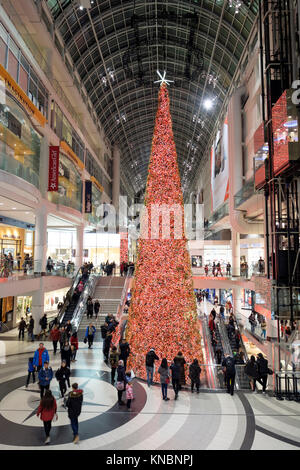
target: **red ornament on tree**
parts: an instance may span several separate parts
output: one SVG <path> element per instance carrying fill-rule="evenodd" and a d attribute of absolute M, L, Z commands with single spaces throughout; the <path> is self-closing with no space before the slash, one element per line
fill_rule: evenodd
<path fill-rule="evenodd" d="M 145 365 L 145 354 L 153 347 L 161 360 L 165 356 L 170 362 L 181 350 L 187 362 L 192 362 L 195 357 L 202 363 L 201 338 L 199 328 L 190 261 L 184 229 L 184 219 L 183 198 L 172 127 L 167 86 L 163 82 L 159 92 L 158 105 L 149 166 L 145 200 L 145 212 L 142 221 L 143 225 L 140 238 L 134 279 L 132 289 L 132 298 L 128 316 L 127 339 L 131 348 L 129 366 L 133 368 L 137 376 L 146 378 Z M 160 209 L 170 213 L 170 224 L 166 226 L 164 218 L 159 213 Z"/>

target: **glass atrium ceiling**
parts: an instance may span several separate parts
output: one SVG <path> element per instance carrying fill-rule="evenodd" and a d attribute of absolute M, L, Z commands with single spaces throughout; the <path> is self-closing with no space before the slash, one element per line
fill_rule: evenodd
<path fill-rule="evenodd" d="M 240 60 L 258 13 L 258 0 L 241 3 L 237 0 L 154 0 L 72 0 L 48 0 L 47 4 L 52 15 L 56 30 L 60 31 L 65 45 L 81 78 L 81 83 L 86 89 L 109 140 L 119 145 L 122 153 L 122 172 L 126 179 L 132 183 L 136 193 L 145 188 L 157 102 L 158 85 L 153 83 L 158 78 L 156 70 L 167 71 L 167 78 L 176 82 L 169 87 L 173 128 L 182 180 L 183 191 L 188 192 L 201 159 L 205 155 L 223 105 L 240 68 Z M 84 8 L 88 3 L 91 8 Z"/>

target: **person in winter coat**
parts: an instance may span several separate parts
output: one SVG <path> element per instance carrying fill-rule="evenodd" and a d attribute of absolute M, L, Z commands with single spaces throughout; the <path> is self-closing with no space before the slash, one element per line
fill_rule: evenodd
<path fill-rule="evenodd" d="M 62 328 L 61 326 L 60 333 L 60 353 L 65 344 L 65 342 L 69 340 L 68 335 L 64 326 Z"/>
<path fill-rule="evenodd" d="M 53 372 L 51 367 L 49 367 L 49 362 L 45 361 L 43 368 L 40 369 L 38 375 L 40 390 L 40 395 L 42 400 L 44 393 L 45 390 L 49 390 L 51 379 L 52 381 L 53 376 Z"/>
<path fill-rule="evenodd" d="M 50 434 L 52 421 L 55 415 L 57 416 L 57 406 L 56 401 L 52 394 L 50 390 L 47 390 L 44 397 L 42 398 L 38 409 L 37 414 L 43 422 L 46 436 L 45 444 L 50 443 Z"/>
<path fill-rule="evenodd" d="M 193 394 L 194 388 L 195 385 L 198 393 L 200 392 L 200 377 L 201 369 L 200 367 L 197 359 L 194 359 L 193 363 L 190 365 L 189 370 L 189 376 L 191 380 L 191 391 Z"/>
<path fill-rule="evenodd" d="M 253 355 L 249 358 L 251 359 L 246 363 L 244 370 L 245 372 L 249 378 L 251 386 L 253 392 L 256 392 L 256 381 L 259 379 L 258 366 L 256 362 L 255 358 Z"/>
<path fill-rule="evenodd" d="M 123 360 L 125 369 L 126 371 L 127 361 L 130 354 L 130 347 L 128 343 L 124 337 L 121 341 L 121 342 L 119 345 L 120 354 L 119 355 L 120 360 Z"/>
<path fill-rule="evenodd" d="M 236 363 L 236 359 L 228 354 L 225 354 L 225 356 L 222 362 L 223 369 L 225 382 L 227 387 L 227 393 L 230 393 L 233 397 L 234 393 L 234 385 L 235 381 L 236 369 L 235 365 Z"/>
<path fill-rule="evenodd" d="M 66 325 L 65 326 L 65 330 L 68 337 L 69 338 L 71 337 L 72 333 L 72 327 L 71 320 L 68 320 Z"/>
<path fill-rule="evenodd" d="M 72 347 L 72 354 L 71 358 L 72 362 L 76 361 L 76 356 L 79 345 L 78 341 L 77 332 L 75 331 L 72 335 L 70 339 L 71 349 Z"/>
<path fill-rule="evenodd" d="M 170 380 L 170 373 L 168 365 L 167 360 L 166 358 L 163 358 L 160 366 L 158 370 L 158 374 L 160 375 L 160 380 L 162 392 L 162 399 L 166 401 L 170 400 L 167 396 L 167 394 L 168 384 Z"/>
<path fill-rule="evenodd" d="M 154 365 L 154 361 L 159 359 L 155 352 L 154 348 L 151 348 L 149 352 L 146 355 L 146 363 L 147 383 L 149 388 L 151 386 L 153 381 Z"/>
<path fill-rule="evenodd" d="M 108 331 L 106 335 L 106 337 L 104 341 L 103 352 L 105 358 L 105 362 L 108 363 L 108 359 L 110 348 L 111 343 L 112 339 L 112 332 L 110 331 Z"/>
<path fill-rule="evenodd" d="M 177 355 L 174 359 L 174 362 L 178 364 L 180 368 L 180 377 L 179 390 L 181 390 L 181 386 L 186 384 L 185 373 L 185 366 L 186 362 L 181 351 L 179 351 Z"/>
<path fill-rule="evenodd" d="M 101 335 L 102 339 L 105 339 L 108 329 L 108 325 L 106 321 L 101 327 Z"/>
<path fill-rule="evenodd" d="M 53 345 L 53 351 L 54 355 L 56 354 L 58 341 L 60 340 L 61 333 L 57 325 L 56 325 L 51 329 L 50 333 L 50 337 L 52 341 Z"/>
<path fill-rule="evenodd" d="M 31 316 L 29 322 L 27 329 L 28 335 L 28 341 L 30 336 L 31 338 L 31 342 L 34 342 L 34 320 Z"/>
<path fill-rule="evenodd" d="M 24 340 L 24 332 L 27 326 L 25 321 L 23 317 L 22 317 L 18 327 L 19 331 L 19 341 L 21 338 L 22 335 L 22 340 Z"/>
<path fill-rule="evenodd" d="M 259 381 L 262 385 L 263 389 L 263 394 L 266 394 L 266 389 L 268 377 L 268 362 L 264 357 L 262 353 L 259 353 L 257 356 L 257 363 L 258 367 Z"/>
<path fill-rule="evenodd" d="M 67 367 L 70 368 L 71 359 L 72 353 L 71 347 L 68 341 L 66 341 L 61 351 L 61 357 L 62 361 L 65 360 L 66 362 Z"/>
<path fill-rule="evenodd" d="M 82 407 L 83 399 L 83 390 L 78 389 L 78 383 L 73 383 L 72 386 L 72 390 L 70 393 L 66 402 L 66 407 L 68 410 L 68 416 L 70 420 L 73 433 L 74 437 L 73 442 L 75 444 L 79 442 L 79 436 L 78 431 L 79 433 L 78 417 L 80 416 Z"/>
<path fill-rule="evenodd" d="M 111 350 L 110 356 L 109 358 L 111 369 L 111 384 L 114 385 L 115 379 L 115 375 L 117 368 L 119 360 L 119 355 L 117 351 L 117 347 L 115 346 L 113 346 Z"/>
<path fill-rule="evenodd" d="M 30 379 L 31 374 L 32 375 L 33 381 L 34 384 L 35 382 L 35 369 L 33 363 L 33 357 L 30 357 L 28 360 L 28 374 L 26 384 L 26 388 L 28 387 Z"/>
<path fill-rule="evenodd" d="M 98 299 L 97 298 L 94 304 L 94 308 L 95 318 L 97 319 L 100 309 L 100 303 Z"/>
<path fill-rule="evenodd" d="M 63 398 L 67 390 L 66 382 L 68 383 L 68 387 L 70 387 L 70 383 L 69 379 L 70 375 L 70 371 L 69 367 L 67 367 L 66 361 L 62 359 L 61 366 L 56 372 L 55 375 L 57 381 L 58 381 L 61 394 L 62 398 Z"/>
<path fill-rule="evenodd" d="M 95 327 L 91 322 L 87 327 L 86 329 L 85 338 L 87 338 L 88 343 L 88 347 L 90 350 L 93 344 L 94 338 L 96 332 L 96 328 Z"/>
<path fill-rule="evenodd" d="M 133 400 L 134 396 L 133 392 L 132 381 L 130 380 L 130 376 L 126 378 L 128 379 L 126 386 L 126 397 L 127 401 L 126 406 L 127 404 L 127 409 L 130 410 L 131 408 L 131 401 Z"/>
<path fill-rule="evenodd" d="M 119 360 L 117 370 L 117 383 L 118 399 L 118 403 L 119 405 L 123 405 L 125 404 L 122 400 L 122 395 L 126 388 L 126 377 L 124 365 L 124 361 L 123 360 Z"/>
<path fill-rule="evenodd" d="M 94 305 L 93 304 L 92 299 L 90 296 L 87 301 L 87 319 L 90 318 L 94 317 L 93 316 Z"/>
<path fill-rule="evenodd" d="M 39 323 L 41 328 L 41 330 L 38 336 L 45 336 L 46 339 L 47 337 L 47 331 L 46 333 L 47 327 L 47 316 L 45 313 L 42 318 L 41 318 Z"/>
<path fill-rule="evenodd" d="M 49 354 L 43 343 L 39 343 L 39 348 L 35 351 L 33 359 L 33 364 L 34 366 L 37 370 L 39 373 L 39 370 L 43 367 L 45 362 L 48 362 L 49 364 Z"/>
<path fill-rule="evenodd" d="M 179 389 L 180 383 L 180 367 L 178 363 L 173 362 L 170 367 L 170 368 L 172 375 L 172 384 L 175 395 L 175 400 L 177 400 L 178 396 Z"/>

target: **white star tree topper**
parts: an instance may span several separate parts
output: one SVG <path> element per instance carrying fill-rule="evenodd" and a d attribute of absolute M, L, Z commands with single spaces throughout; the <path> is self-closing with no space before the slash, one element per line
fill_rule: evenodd
<path fill-rule="evenodd" d="M 157 73 L 160 78 L 161 79 L 154 82 L 155 83 L 160 83 L 161 86 L 164 83 L 166 83 L 166 85 L 170 85 L 170 83 L 174 83 L 174 81 L 172 80 L 168 80 L 164 77 L 166 77 L 166 71 L 163 72 L 163 74 L 162 76 L 160 72 L 157 69 Z"/>

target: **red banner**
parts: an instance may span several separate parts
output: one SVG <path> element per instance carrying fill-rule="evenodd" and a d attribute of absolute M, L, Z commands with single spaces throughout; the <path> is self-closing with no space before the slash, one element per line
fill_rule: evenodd
<path fill-rule="evenodd" d="M 58 191 L 58 182 L 59 160 L 59 146 L 49 146 L 49 172 L 48 187 L 48 191 Z"/>

